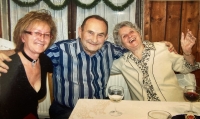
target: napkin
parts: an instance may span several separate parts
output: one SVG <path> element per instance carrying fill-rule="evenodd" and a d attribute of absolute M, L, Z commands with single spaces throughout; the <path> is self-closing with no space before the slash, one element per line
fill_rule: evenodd
<path fill-rule="evenodd" d="M 176 115 L 171 118 L 173 119 L 185 119 L 185 114 L 180 114 L 182 115 Z M 195 116 L 195 119 L 200 119 L 200 116 Z"/>

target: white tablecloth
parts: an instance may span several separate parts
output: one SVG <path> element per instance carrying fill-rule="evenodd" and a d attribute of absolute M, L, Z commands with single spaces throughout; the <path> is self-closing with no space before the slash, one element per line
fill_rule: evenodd
<path fill-rule="evenodd" d="M 109 100 L 88 99 L 79 99 L 69 119 L 147 119 L 147 115 L 148 111 L 153 110 L 163 110 L 167 111 L 173 115 L 171 116 L 182 114 L 184 113 L 184 111 L 189 109 L 189 102 L 158 102 L 140 101 L 133 101 L 123 100 L 119 103 L 115 103 L 116 109 L 122 112 L 123 113 L 121 116 L 115 117 L 109 115 L 109 112 L 114 109 L 114 103 Z M 193 103 L 193 110 L 194 110 L 200 113 L 200 102 L 197 102 Z"/>

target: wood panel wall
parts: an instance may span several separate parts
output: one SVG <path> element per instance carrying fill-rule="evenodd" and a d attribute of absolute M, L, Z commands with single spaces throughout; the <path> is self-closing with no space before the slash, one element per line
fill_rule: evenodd
<path fill-rule="evenodd" d="M 1 8 L 0 11 L 0 38 L 2 38 L 2 24 L 1 26 L 2 22 L 1 16 L 2 18 L 1 12 Z"/>
<path fill-rule="evenodd" d="M 144 22 L 143 20 L 144 26 L 144 39 L 149 40 L 154 42 L 157 41 L 169 41 L 172 43 L 179 54 L 182 54 L 180 43 L 180 40 L 181 32 L 187 33 L 186 32 L 189 28 L 197 39 L 195 46 L 193 48 L 193 54 L 195 55 L 196 61 L 200 61 L 200 14 L 199 16 L 200 10 L 200 1 L 156 1 L 144 0 Z M 192 72 L 196 75 L 197 85 L 200 86 L 200 70 L 199 70 Z"/>

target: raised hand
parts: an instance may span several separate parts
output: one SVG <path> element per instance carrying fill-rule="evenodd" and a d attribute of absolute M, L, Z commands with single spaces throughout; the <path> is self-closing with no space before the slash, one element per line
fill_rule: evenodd
<path fill-rule="evenodd" d="M 181 36 L 181 45 L 183 52 L 184 55 L 188 56 L 192 54 L 192 47 L 194 46 L 196 39 L 193 35 L 191 31 L 190 32 L 189 28 L 185 37 L 183 32 Z"/>

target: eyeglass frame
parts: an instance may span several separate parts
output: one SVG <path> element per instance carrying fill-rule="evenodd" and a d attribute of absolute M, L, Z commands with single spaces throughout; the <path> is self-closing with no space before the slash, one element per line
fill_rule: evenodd
<path fill-rule="evenodd" d="M 44 39 L 47 39 L 49 37 L 50 40 L 53 36 L 49 33 L 50 34 L 47 34 L 43 33 L 45 34 L 43 34 L 39 32 L 35 32 L 24 30 L 24 34 L 25 33 L 32 35 L 36 37 L 41 37 L 42 35 Z M 47 36 L 48 35 L 50 36 Z"/>

